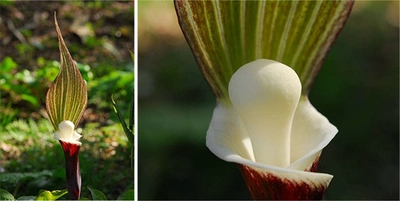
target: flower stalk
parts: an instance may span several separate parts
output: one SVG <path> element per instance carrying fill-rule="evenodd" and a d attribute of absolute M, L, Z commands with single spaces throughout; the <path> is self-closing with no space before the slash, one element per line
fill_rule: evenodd
<path fill-rule="evenodd" d="M 72 200 L 76 200 L 80 198 L 81 186 L 80 166 L 79 165 L 79 153 L 80 145 L 59 140 L 60 143 L 64 152 L 65 159 L 66 163 L 66 170 L 67 186 L 69 197 Z"/>
<path fill-rule="evenodd" d="M 87 88 L 86 83 L 70 54 L 62 37 L 56 18 L 56 13 L 54 13 L 55 26 L 59 42 L 60 56 L 60 71 L 48 90 L 46 97 L 46 109 L 50 120 L 55 130 L 54 138 L 59 141 L 64 152 L 65 160 L 67 186 L 69 198 L 71 200 L 77 200 L 80 198 L 81 186 L 81 180 L 79 162 L 79 151 L 81 144 L 79 141 L 81 135 L 75 131 L 76 126 L 82 116 L 87 104 Z"/>

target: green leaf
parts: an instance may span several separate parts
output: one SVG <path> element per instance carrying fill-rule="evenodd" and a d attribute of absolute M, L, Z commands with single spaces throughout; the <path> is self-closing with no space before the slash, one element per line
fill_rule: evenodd
<path fill-rule="evenodd" d="M 4 127 L 5 128 L 9 123 L 11 123 L 16 116 L 19 111 L 18 109 L 12 109 L 11 104 L 12 106 L 12 102 L 11 101 L 7 103 L 7 107 L 2 111 L 4 112 L 0 113 L 0 133 Z M 0 176 L 0 181 L 2 177 L 3 176 Z M 4 173 L 3 173 L 1 174 L 6 174 Z M 1 92 L 0 94 L 1 96 Z"/>
<path fill-rule="evenodd" d="M 175 2 L 175 6 L 181 28 L 203 74 L 212 88 L 213 92 L 218 99 L 224 101 L 229 101 L 227 88 L 230 78 L 235 71 L 243 65 L 260 58 L 276 60 L 293 68 L 301 79 L 303 87 L 303 94 L 307 94 L 314 79 L 333 42 L 347 19 L 354 1 L 195 1 L 183 0 Z"/>
<path fill-rule="evenodd" d="M 36 98 L 37 97 L 32 96 L 34 95 L 26 94 L 22 94 L 21 97 L 21 99 L 27 101 L 33 105 L 35 107 L 39 106 L 38 105 L 38 102 Z"/>
<path fill-rule="evenodd" d="M 107 200 L 106 196 L 100 191 L 99 190 L 88 187 L 87 187 L 90 191 L 91 192 L 92 200 Z"/>
<path fill-rule="evenodd" d="M 134 124 L 134 118 L 135 104 L 134 99 L 135 101 L 134 94 L 134 88 L 133 90 L 131 102 L 130 112 L 129 119 L 129 130 L 131 130 L 133 136 Z M 132 143 L 133 145 L 133 140 Z"/>
<path fill-rule="evenodd" d="M 111 97 L 112 102 L 114 110 L 115 114 L 116 113 L 119 120 L 129 141 L 133 146 L 134 142 L 133 131 L 129 128 L 124 119 L 113 97 Z"/>
<path fill-rule="evenodd" d="M 130 123 L 129 128 L 127 125 L 113 97 L 113 95 L 111 98 L 114 110 L 121 124 L 128 139 L 130 143 L 131 155 L 130 153 L 131 164 L 131 168 L 133 175 L 134 173 L 134 138 L 133 127 L 133 123 L 134 109 L 133 111 L 134 103 L 132 98 L 132 103 L 130 115 Z"/>
<path fill-rule="evenodd" d="M 23 200 L 28 200 L 32 201 L 35 200 L 36 196 L 22 196 L 17 199 L 18 201 Z"/>
<path fill-rule="evenodd" d="M 15 63 L 11 57 L 5 57 L 2 62 L 0 68 L 1 66 L 0 70 L 1 68 L 2 73 L 7 73 L 5 72 L 9 73 L 9 72 L 17 67 L 17 63 Z"/>
<path fill-rule="evenodd" d="M 66 194 L 67 194 L 67 189 L 63 189 L 65 190 L 55 190 L 50 192 L 50 191 L 45 190 L 40 193 L 36 198 L 35 200 L 56 200 Z"/>
<path fill-rule="evenodd" d="M 45 171 L 38 172 L 20 173 L 4 173 L 0 174 L 0 183 L 2 184 L 7 183 L 15 185 L 20 182 L 24 180 L 33 180 L 38 179 L 42 177 L 50 177 L 53 175 L 52 172 L 51 172 L 47 170 L 43 170 Z M 27 124 L 26 126 L 28 126 Z"/>
<path fill-rule="evenodd" d="M 119 196 L 118 200 L 134 200 L 134 189 L 130 189 L 126 191 L 121 195 Z"/>
<path fill-rule="evenodd" d="M 5 201 L 13 200 L 11 201 L 15 200 L 14 196 L 7 191 L 3 189 L 0 189 L 0 200 L 7 200 Z"/>
<path fill-rule="evenodd" d="M 133 60 L 134 62 L 134 53 L 130 50 L 128 50 L 130 54 L 132 62 Z"/>
<path fill-rule="evenodd" d="M 72 58 L 64 42 L 55 16 L 54 15 L 56 29 L 59 42 L 60 56 L 60 71 L 58 75 L 51 85 L 47 93 L 46 100 L 46 106 L 49 117 L 55 129 L 58 130 L 59 123 L 65 120 L 70 120 L 76 126 L 84 112 L 87 102 L 87 86 L 80 72 Z"/>
<path fill-rule="evenodd" d="M 130 110 L 129 123 L 129 128 L 132 132 L 133 131 L 134 121 L 134 112 L 135 108 L 133 107 L 135 107 L 134 96 L 134 88 L 132 94 L 131 106 Z M 134 56 L 133 52 L 129 50 L 132 61 L 134 61 Z M 133 140 L 132 143 L 133 145 Z"/>

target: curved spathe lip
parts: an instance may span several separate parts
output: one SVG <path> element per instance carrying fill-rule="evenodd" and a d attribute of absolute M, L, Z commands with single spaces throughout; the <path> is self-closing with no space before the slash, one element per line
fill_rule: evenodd
<path fill-rule="evenodd" d="M 329 178 L 334 176 L 322 173 L 316 173 L 305 171 L 310 168 L 321 152 L 324 147 L 331 141 L 338 131 L 336 127 L 334 126 L 310 104 L 307 98 L 301 98 L 293 120 L 293 125 L 291 135 L 292 139 L 291 148 L 291 162 L 289 166 L 285 167 L 279 167 L 261 163 L 255 162 L 251 141 L 240 117 L 231 105 L 224 105 L 219 103 L 214 110 L 213 116 L 206 137 L 206 145 L 215 155 L 223 160 L 253 167 L 259 169 L 293 175 L 299 174 L 310 177 L 317 176 L 321 176 Z"/>
<path fill-rule="evenodd" d="M 328 174 L 310 172 L 317 161 L 322 149 L 331 141 L 338 131 L 329 121 L 312 106 L 306 96 L 294 95 L 300 93 L 301 85 L 295 72 L 288 67 L 278 62 L 264 59 L 255 61 L 245 65 L 237 71 L 241 75 L 233 75 L 229 85 L 238 88 L 239 92 L 234 89 L 229 89 L 232 104 L 217 103 L 207 134 L 206 143 L 208 148 L 221 159 L 249 166 L 258 169 L 278 173 L 292 177 L 296 177 L 300 175 L 308 177 L 322 177 L 329 180 L 333 177 Z M 293 106 L 290 110 L 286 110 L 288 103 Z M 273 117 L 264 118 L 266 114 Z M 233 97 L 231 92 L 236 93 Z M 284 131 L 280 131 L 281 126 Z M 240 98 L 235 100 L 231 98 Z M 271 125 L 270 121 L 274 121 Z"/>

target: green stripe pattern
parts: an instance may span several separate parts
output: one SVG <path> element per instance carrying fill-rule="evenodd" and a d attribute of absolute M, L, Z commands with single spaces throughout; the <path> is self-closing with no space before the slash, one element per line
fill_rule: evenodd
<path fill-rule="evenodd" d="M 213 92 L 220 101 L 229 101 L 228 86 L 230 78 L 239 67 L 254 60 L 262 58 L 275 60 L 283 63 L 293 68 L 301 79 L 303 87 L 302 95 L 307 95 L 311 85 L 329 50 L 348 17 L 354 2 L 350 1 L 203 1 L 175 0 L 175 7 L 181 28 L 201 70 L 211 87 Z"/>
<path fill-rule="evenodd" d="M 82 77 L 66 46 L 61 34 L 58 24 L 55 17 L 55 24 L 59 42 L 60 58 L 60 72 L 51 85 L 47 93 L 46 100 L 46 108 L 51 122 L 56 131 L 58 129 L 58 124 L 65 120 L 70 120 L 76 127 L 87 105 L 87 87 L 85 81 Z"/>

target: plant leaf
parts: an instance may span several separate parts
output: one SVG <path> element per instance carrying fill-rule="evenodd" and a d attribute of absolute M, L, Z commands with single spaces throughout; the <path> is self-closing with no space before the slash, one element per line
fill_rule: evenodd
<path fill-rule="evenodd" d="M 135 100 L 134 96 L 134 92 L 133 90 L 132 97 L 130 110 L 129 121 L 129 129 L 131 132 L 133 136 L 134 124 L 134 116 L 135 108 L 135 104 L 134 100 Z M 132 142 L 133 144 L 133 141 Z"/>
<path fill-rule="evenodd" d="M 35 107 L 39 106 L 38 105 L 38 102 L 36 98 L 35 97 L 35 96 L 28 94 L 22 94 L 21 97 L 21 99 L 27 101 L 33 105 Z"/>
<path fill-rule="evenodd" d="M 67 190 L 65 189 L 63 190 L 57 190 L 51 191 L 51 192 L 46 190 L 41 192 L 36 198 L 35 200 L 56 200 L 66 194 L 67 194 Z"/>
<path fill-rule="evenodd" d="M 260 58 L 275 60 L 292 67 L 300 77 L 303 88 L 302 94 L 307 95 L 311 85 L 329 50 L 336 37 L 347 19 L 354 1 L 203 1 L 175 0 L 175 7 L 181 28 L 203 74 L 218 99 L 224 101 L 229 101 L 227 89 L 230 78 L 235 71 L 243 65 Z"/>
<path fill-rule="evenodd" d="M 128 50 L 130 54 L 132 62 L 133 60 L 134 62 L 134 53 L 130 50 Z"/>
<path fill-rule="evenodd" d="M 113 95 L 111 98 L 114 110 L 119 120 L 130 143 L 131 154 L 130 156 L 131 162 L 131 166 L 132 174 L 134 171 L 134 167 L 133 169 L 134 163 L 134 138 L 133 127 L 133 123 L 134 109 L 133 111 L 134 103 L 133 98 L 132 100 L 132 104 L 130 113 L 129 128 L 127 125 L 123 117 L 122 116 L 120 111 L 113 97 Z"/>
<path fill-rule="evenodd" d="M 134 200 L 134 189 L 128 189 L 128 190 L 122 193 L 123 194 L 119 196 L 117 200 Z"/>
<path fill-rule="evenodd" d="M 4 58 L 0 65 L 1 68 L 0 69 L 3 75 L 4 72 L 5 73 L 9 73 L 9 72 L 17 67 L 17 63 L 14 62 L 12 58 L 7 56 L 7 57 Z"/>
<path fill-rule="evenodd" d="M 134 94 L 135 94 L 133 89 L 131 104 L 130 112 L 129 121 L 129 128 L 132 132 L 133 131 L 134 121 L 134 113 L 135 109 Z M 132 61 L 134 61 L 134 56 L 133 52 L 129 50 Z M 133 144 L 133 141 L 132 142 Z"/>
<path fill-rule="evenodd" d="M 114 110 L 115 114 L 116 113 L 119 120 L 129 141 L 133 146 L 134 140 L 133 133 L 131 129 L 129 128 L 124 119 L 113 97 L 111 97 L 112 102 Z"/>
<path fill-rule="evenodd" d="M 1 184 L 8 183 L 15 185 L 20 182 L 24 180 L 36 180 L 42 177 L 50 177 L 53 175 L 52 172 L 51 172 L 47 170 L 43 170 L 45 171 L 38 172 L 20 173 L 4 173 L 0 174 L 0 182 Z M 24 124 L 27 126 L 28 126 L 28 124 Z"/>
<path fill-rule="evenodd" d="M 92 200 L 107 200 L 106 196 L 100 191 L 99 190 L 88 187 L 87 187 L 90 191 L 91 192 Z"/>
<path fill-rule="evenodd" d="M 0 200 L 7 200 L 5 201 L 11 200 L 11 201 L 15 200 L 14 196 L 7 191 L 3 189 L 0 189 Z"/>
<path fill-rule="evenodd" d="M 17 199 L 18 201 L 23 200 L 28 200 L 32 201 L 35 200 L 36 196 L 22 196 Z"/>
<path fill-rule="evenodd" d="M 56 19 L 56 15 L 54 15 L 57 34 L 59 40 L 60 58 L 60 71 L 58 75 L 51 85 L 47 93 L 46 100 L 46 106 L 49 117 L 55 129 L 58 130 L 58 124 L 64 120 L 70 120 L 76 126 L 84 112 L 87 102 L 87 87 L 85 81 L 72 58 L 64 42 Z"/>

